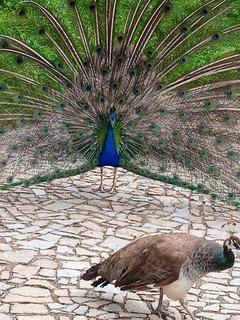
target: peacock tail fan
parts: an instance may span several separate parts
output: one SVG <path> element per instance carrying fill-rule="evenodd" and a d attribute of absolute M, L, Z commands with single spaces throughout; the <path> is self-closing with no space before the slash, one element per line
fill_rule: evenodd
<path fill-rule="evenodd" d="M 1 189 L 16 185 L 26 185 L 81 173 L 97 166 L 110 123 L 109 112 L 114 107 L 116 118 L 114 129 L 114 136 L 122 167 L 143 176 L 191 189 L 239 204 L 240 200 L 240 170 L 239 165 L 240 115 L 240 2 L 232 0 L 195 0 L 189 1 L 173 0 L 103 0 L 90 2 L 83 0 L 21 1 L 7 0 L 1 1 L 0 34 L 0 175 Z"/>

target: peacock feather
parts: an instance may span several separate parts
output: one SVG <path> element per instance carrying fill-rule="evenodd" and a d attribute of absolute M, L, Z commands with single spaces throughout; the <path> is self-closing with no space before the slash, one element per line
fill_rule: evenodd
<path fill-rule="evenodd" d="M 238 0 L 194 0 L 190 1 L 164 0 L 99 0 L 90 2 L 86 0 L 21 1 L 7 0 L 1 1 L 0 34 L 0 183 L 2 189 L 18 185 L 25 185 L 78 174 L 106 164 L 125 168 L 140 175 L 200 192 L 240 204 L 240 168 L 239 163 L 240 115 L 240 4 Z"/>

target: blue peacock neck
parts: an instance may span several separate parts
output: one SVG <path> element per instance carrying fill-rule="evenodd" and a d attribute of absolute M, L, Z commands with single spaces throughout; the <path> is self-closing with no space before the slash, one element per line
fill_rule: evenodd
<path fill-rule="evenodd" d="M 111 110 L 109 115 L 110 119 L 110 123 L 108 127 L 107 134 L 105 140 L 103 149 L 100 154 L 99 157 L 99 165 L 100 167 L 104 166 L 108 166 L 119 167 L 120 159 L 117 149 L 115 140 L 114 135 L 114 124 L 116 117 L 115 113 Z"/>

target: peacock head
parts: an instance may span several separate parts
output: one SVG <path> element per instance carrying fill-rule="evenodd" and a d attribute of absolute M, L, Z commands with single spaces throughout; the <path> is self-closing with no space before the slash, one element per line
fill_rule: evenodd
<path fill-rule="evenodd" d="M 230 236 L 230 238 L 226 239 L 224 242 L 224 247 L 226 251 L 235 250 L 240 250 L 240 239 L 236 236 Z"/>
<path fill-rule="evenodd" d="M 114 107 L 110 109 L 109 115 L 110 121 L 110 122 L 113 129 L 115 122 L 116 118 L 115 109 Z"/>

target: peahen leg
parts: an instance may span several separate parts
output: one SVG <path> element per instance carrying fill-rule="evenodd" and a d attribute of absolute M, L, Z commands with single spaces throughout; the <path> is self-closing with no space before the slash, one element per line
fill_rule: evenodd
<path fill-rule="evenodd" d="M 104 191 L 103 184 L 103 167 L 100 167 L 101 177 L 101 179 L 99 189 L 103 192 Z"/>
<path fill-rule="evenodd" d="M 172 319 L 176 319 L 175 318 L 171 313 L 170 315 L 170 312 L 163 310 L 163 290 L 161 287 L 159 290 L 160 295 L 159 293 L 159 302 L 157 307 L 155 311 L 155 312 L 160 318 L 165 319 L 168 317 Z"/>
<path fill-rule="evenodd" d="M 117 171 L 117 167 L 114 167 L 114 171 L 113 182 L 112 186 L 110 190 L 110 192 L 117 191 L 115 190 L 116 186 L 116 182 L 117 178 L 116 180 Z"/>
<path fill-rule="evenodd" d="M 196 320 L 196 319 L 192 313 L 189 309 L 189 306 L 187 300 L 183 300 L 185 301 L 180 301 L 181 305 L 190 317 L 192 320 Z"/>

